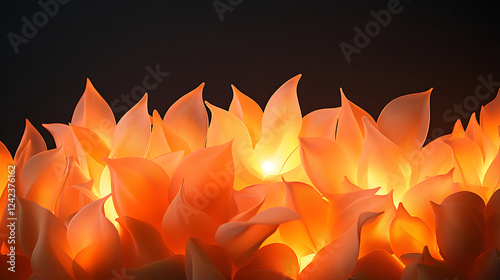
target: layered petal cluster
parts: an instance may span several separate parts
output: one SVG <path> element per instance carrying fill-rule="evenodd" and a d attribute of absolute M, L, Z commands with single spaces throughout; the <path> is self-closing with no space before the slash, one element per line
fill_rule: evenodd
<path fill-rule="evenodd" d="M 473 113 L 466 128 L 458 120 L 451 134 L 442 136 L 425 145 L 430 121 L 430 90 L 401 96 L 388 103 L 376 120 L 341 93 L 341 107 L 316 110 L 302 117 L 297 95 L 300 75 L 291 79 L 276 90 L 264 109 L 233 86 L 233 100 L 227 110 L 203 101 L 203 84 L 175 102 L 162 118 L 157 110 L 149 111 L 147 94 L 117 122 L 109 106 L 89 81 L 69 123 L 43 124 L 53 137 L 57 147 L 48 150 L 44 139 L 28 120 L 18 149 L 12 155 L 0 141 L 0 239 L 1 279 L 235 279 L 239 280 L 266 279 L 500 279 L 500 96 L 482 108 L 479 119 Z M 16 273 L 6 269 L 13 255 Z"/>

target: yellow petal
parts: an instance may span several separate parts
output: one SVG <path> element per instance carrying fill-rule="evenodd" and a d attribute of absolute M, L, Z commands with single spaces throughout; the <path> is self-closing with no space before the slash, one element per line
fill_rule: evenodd
<path fill-rule="evenodd" d="M 295 153 L 291 158 L 289 158 L 292 153 L 299 145 L 298 136 L 301 128 L 302 116 L 298 102 L 296 88 L 301 75 L 298 75 L 285 83 L 277 90 L 269 100 L 265 108 L 262 120 L 262 137 L 254 148 L 260 164 L 264 169 L 273 169 L 265 175 L 284 173 L 300 164 L 299 154 Z M 280 168 L 286 164 L 285 168 Z M 272 168 L 265 167 L 272 166 Z"/>
<path fill-rule="evenodd" d="M 244 94 L 232 85 L 233 95 L 233 99 L 231 103 L 229 108 L 229 112 L 233 114 L 243 122 L 247 128 L 251 138 L 252 142 L 252 148 L 256 145 L 262 134 L 262 120 L 263 114 L 262 110 L 258 104 L 249 97 Z"/>
<path fill-rule="evenodd" d="M 202 84 L 176 101 L 168 110 L 163 119 L 168 129 L 167 134 L 167 140 L 172 151 L 184 150 L 186 155 L 205 146 L 206 135 L 208 128 L 208 117 L 202 98 L 202 91 L 205 83 Z M 175 139 L 180 138 L 180 140 Z"/>
<path fill-rule="evenodd" d="M 421 148 L 425 141 L 429 127 L 430 119 L 430 97 L 431 89 L 424 92 L 404 95 L 393 100 L 384 107 L 379 116 L 377 123 L 380 132 L 403 150 L 404 154 L 411 157 L 417 150 Z"/>
<path fill-rule="evenodd" d="M 234 188 L 238 190 L 246 186 L 255 184 L 261 182 L 263 177 L 258 171 L 260 168 L 257 158 L 252 146 L 252 141 L 248 132 L 244 124 L 236 117 L 232 114 L 228 112 L 210 104 L 207 101 L 207 105 L 212 113 L 212 117 L 209 129 L 207 135 L 207 147 L 223 144 L 233 140 L 232 149 L 236 173 L 235 178 Z"/>
<path fill-rule="evenodd" d="M 74 111 L 71 123 L 76 126 L 84 127 L 89 129 L 105 142 L 108 147 L 111 146 L 112 137 L 116 124 L 113 113 L 106 101 L 101 97 L 92 84 L 89 79 L 87 79 L 86 88 Z"/>
<path fill-rule="evenodd" d="M 122 117 L 117 125 L 113 134 L 111 150 L 109 157 L 113 158 L 128 157 L 145 157 L 147 153 L 150 141 L 151 125 L 147 107 L 147 94 L 145 94 L 143 98 Z"/>

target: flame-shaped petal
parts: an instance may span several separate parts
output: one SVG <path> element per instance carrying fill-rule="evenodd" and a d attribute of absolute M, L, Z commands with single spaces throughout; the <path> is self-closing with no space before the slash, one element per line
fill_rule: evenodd
<path fill-rule="evenodd" d="M 106 102 L 96 90 L 88 78 L 87 81 L 85 90 L 74 111 L 71 123 L 76 126 L 84 127 L 89 129 L 105 142 L 108 147 L 111 146 L 112 137 L 116 124 L 113 113 L 109 106 Z"/>
<path fill-rule="evenodd" d="M 70 124 L 70 126 L 79 144 L 85 152 L 87 154 L 91 157 L 94 162 L 104 165 L 104 163 L 102 160 L 103 157 L 108 157 L 110 152 L 109 147 L 93 132 L 91 130 L 84 127 L 75 126 Z M 90 165 L 92 164 L 88 162 L 91 161 L 87 159 L 87 164 Z"/>
<path fill-rule="evenodd" d="M 233 190 L 234 171 L 232 155 L 232 141 L 224 144 L 199 150 L 189 155 L 180 162 L 171 180 L 169 191 L 169 197 L 171 201 L 178 194 L 181 184 L 184 188 L 184 196 L 187 203 L 205 212 L 215 220 L 221 223 L 228 220 L 227 216 L 232 213 L 228 213 L 227 205 L 230 201 Z"/>
<path fill-rule="evenodd" d="M 322 248 L 314 257 L 310 264 L 305 267 L 299 275 L 298 280 L 314 279 L 321 280 L 326 279 L 333 280 L 340 279 L 344 280 L 349 276 L 355 267 L 358 257 L 361 230 L 363 226 L 367 221 L 380 215 L 380 213 L 365 212 L 347 229 L 343 235 L 328 245 Z"/>
<path fill-rule="evenodd" d="M 302 163 L 307 174 L 317 189 L 323 194 L 331 194 L 340 193 L 341 189 L 341 184 L 345 177 L 355 179 L 355 169 L 349 164 L 350 160 L 344 151 L 342 146 L 334 140 L 324 137 L 319 137 L 317 138 L 300 138 Z"/>
<path fill-rule="evenodd" d="M 311 253 L 316 253 L 319 249 L 323 247 L 325 241 L 326 225 L 326 216 L 328 209 L 328 202 L 324 200 L 318 192 L 310 186 L 306 184 L 298 182 L 284 182 L 286 187 L 286 206 L 301 215 L 302 219 L 287 223 L 280 226 L 280 234 L 284 243 L 292 247 L 300 258 Z"/>
<path fill-rule="evenodd" d="M 153 122 L 151 136 L 149 149 L 149 153 L 153 159 L 166 153 L 172 152 L 168 144 L 166 137 L 166 133 L 167 129 L 165 124 L 156 110 L 153 110 Z"/>
<path fill-rule="evenodd" d="M 287 208 L 280 207 L 276 207 L 262 211 L 246 222 L 231 222 L 221 225 L 217 231 L 215 238 L 216 242 L 225 248 L 236 263 L 244 263 L 252 257 L 264 240 L 277 230 L 280 224 L 299 219 L 301 218 L 297 213 Z"/>
<path fill-rule="evenodd" d="M 364 188 L 369 188 L 381 186 L 381 192 L 385 194 L 394 189 L 394 200 L 398 202 L 406 190 L 411 175 L 409 162 L 403 157 L 399 148 L 382 134 L 376 127 L 371 124 L 367 118 L 363 118 L 366 138 L 364 142 L 358 169 L 358 185 Z"/>
<path fill-rule="evenodd" d="M 147 94 L 145 94 L 143 98 L 122 117 L 116 126 L 112 139 L 112 144 L 109 157 L 113 158 L 128 157 L 143 157 L 147 154 L 149 146 L 151 131 L 151 124 L 147 106 Z"/>
<path fill-rule="evenodd" d="M 168 194 L 169 178 L 162 168 L 155 163 L 149 160 L 141 158 L 122 158 L 118 159 L 107 159 L 106 162 L 111 174 L 111 187 L 113 195 L 113 203 L 119 216 L 128 216 L 151 224 L 158 229 L 160 229 L 164 214 L 168 206 Z"/>
<path fill-rule="evenodd" d="M 206 135 L 208 128 L 208 117 L 202 98 L 202 94 L 204 83 L 202 84 L 176 101 L 168 110 L 163 119 L 168 129 L 167 134 L 167 140 L 172 151 L 184 150 L 186 155 L 205 146 Z"/>
<path fill-rule="evenodd" d="M 26 118 L 26 124 L 24 132 L 20 143 L 15 154 L 14 161 L 19 171 L 21 170 L 25 162 L 33 156 L 43 151 L 47 151 L 47 148 L 44 140 L 40 134 L 32 124 Z"/>
<path fill-rule="evenodd" d="M 139 268 L 131 269 L 124 269 L 121 274 L 115 271 L 115 277 L 123 279 L 144 280 L 158 279 L 181 280 L 186 280 L 185 270 L 184 268 L 185 264 L 185 260 L 184 256 L 180 255 L 175 255 L 168 258 L 154 262 Z"/>
<path fill-rule="evenodd" d="M 212 117 L 209 129 L 207 135 L 207 147 L 224 144 L 232 140 L 232 153 L 234 158 L 235 170 L 236 172 L 234 186 L 235 189 L 241 189 L 246 186 L 258 183 L 262 180 L 262 175 L 256 170 L 260 170 L 260 166 L 252 146 L 252 141 L 247 129 L 242 121 L 232 114 L 208 103 L 207 106 L 212 113 Z"/>
<path fill-rule="evenodd" d="M 297 166 L 300 162 L 299 153 L 293 153 L 295 149 L 299 146 L 298 136 L 301 129 L 302 117 L 297 97 L 296 87 L 301 76 L 300 74 L 285 83 L 277 90 L 269 100 L 264 111 L 262 121 L 262 137 L 256 145 L 255 150 L 261 166 L 267 170 L 266 175 L 278 174 L 286 172 Z"/>
<path fill-rule="evenodd" d="M 335 134 L 338 120 L 341 108 L 334 108 L 320 109 L 312 112 L 303 117 L 302 123 L 302 127 L 299 136 L 302 137 L 327 137 L 335 139 Z"/>
<path fill-rule="evenodd" d="M 499 132 L 500 120 L 500 89 L 494 100 L 482 108 L 481 111 L 480 118 L 481 126 L 487 136 L 497 148 L 500 146 L 500 140 L 498 130 Z"/>
<path fill-rule="evenodd" d="M 173 255 L 164 244 L 160 233 L 156 228 L 149 223 L 126 216 L 117 218 L 117 221 L 120 226 L 120 236 L 122 247 L 122 265 L 128 268 L 133 268 L 142 266 L 168 257 Z"/>
<path fill-rule="evenodd" d="M 170 179 L 173 176 L 174 172 L 178 165 L 181 160 L 183 159 L 184 155 L 184 151 L 180 150 L 182 151 L 173 152 L 164 154 L 152 159 L 153 163 L 154 162 L 164 169 L 163 170 L 167 173 Z"/>
<path fill-rule="evenodd" d="M 428 227 L 434 232 L 435 227 L 434 218 L 430 204 L 431 201 L 439 204 L 448 196 L 454 193 L 458 190 L 457 184 L 453 182 L 453 174 L 454 170 L 453 169 L 444 175 L 440 175 L 433 177 L 427 179 L 408 190 L 404 195 L 401 200 L 402 203 L 411 216 L 417 217 L 423 220 Z"/>
<path fill-rule="evenodd" d="M 431 89 L 424 92 L 404 95 L 393 100 L 384 107 L 379 116 L 377 123 L 380 132 L 386 136 L 390 140 L 402 149 L 405 155 L 410 156 L 419 149 L 424 143 L 427 136 L 430 120 L 430 97 Z"/>
<path fill-rule="evenodd" d="M 233 114 L 243 122 L 247 128 L 250 135 L 253 148 L 256 144 L 262 136 L 262 122 L 263 112 L 259 105 L 253 100 L 241 92 L 236 87 L 232 85 L 233 95 L 233 99 L 231 103 L 229 108 L 229 112 Z"/>
<path fill-rule="evenodd" d="M 64 156 L 62 149 L 54 149 L 39 153 L 28 160 L 24 166 L 18 178 L 18 185 L 17 192 L 19 196 L 38 203 L 41 206 L 53 211 L 62 186 L 63 175 L 67 172 L 67 162 Z"/>
<path fill-rule="evenodd" d="M 64 152 L 66 157 L 73 157 L 81 167 L 82 166 L 87 171 L 87 163 L 85 155 L 82 147 L 79 141 L 76 139 L 70 126 L 68 125 L 54 123 L 52 124 L 44 124 L 43 126 L 51 133 L 54 138 L 57 148 L 62 148 Z"/>
<path fill-rule="evenodd" d="M 114 225 L 105 217 L 104 210 L 104 203 L 109 197 L 109 195 L 101 199 L 93 202 L 84 207 L 73 217 L 68 226 L 67 232 L 68 242 L 74 257 L 73 269 L 76 279 L 110 279 L 112 276 L 112 271 L 117 270 L 120 263 L 121 248 L 119 235 Z"/>
<path fill-rule="evenodd" d="M 45 279 L 72 279 L 73 275 L 72 268 L 72 255 L 66 237 L 66 229 L 61 221 L 56 218 L 51 212 L 44 208 L 33 202 L 22 198 L 18 198 L 19 215 L 18 219 L 19 225 L 17 239 L 21 248 L 24 253 L 31 261 L 31 267 L 38 278 Z"/>
<path fill-rule="evenodd" d="M 231 263 L 229 258 L 222 247 L 211 245 L 207 245 L 198 240 L 191 238 L 188 242 L 186 249 L 186 274 L 188 280 L 221 279 L 219 280 L 231 279 Z"/>
<path fill-rule="evenodd" d="M 431 249 L 433 255 L 437 255 L 437 244 L 434 235 L 427 225 L 418 217 L 413 217 L 407 212 L 402 203 L 400 203 L 397 210 L 396 216 L 392 222 L 390 228 L 390 237 L 391 247 L 397 257 L 410 253 L 418 253 L 422 251 L 425 246 Z"/>

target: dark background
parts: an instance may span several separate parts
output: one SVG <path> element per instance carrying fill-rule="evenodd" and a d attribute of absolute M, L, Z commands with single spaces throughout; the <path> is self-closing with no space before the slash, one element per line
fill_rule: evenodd
<path fill-rule="evenodd" d="M 162 116 L 173 102 L 205 81 L 204 99 L 218 106 L 228 108 L 232 96 L 230 84 L 234 84 L 264 107 L 269 97 L 285 81 L 299 73 L 304 74 L 297 90 L 303 114 L 319 108 L 340 106 L 339 87 L 343 88 L 349 98 L 376 118 L 383 107 L 392 99 L 407 93 L 419 92 L 435 87 L 431 98 L 431 130 L 438 135 L 440 131 L 450 132 L 453 124 L 442 115 L 455 104 L 462 104 L 467 97 L 472 98 L 480 76 L 500 82 L 500 1 L 469 1 L 401 0 L 402 12 L 392 16 L 389 24 L 380 31 L 360 53 L 351 55 L 352 62 L 348 64 L 338 45 L 343 41 L 354 46 L 355 26 L 362 28 L 373 19 L 369 11 L 387 9 L 387 1 L 302 1 L 288 0 L 284 1 L 222 0 L 218 3 L 233 4 L 232 11 L 223 12 L 223 22 L 215 10 L 213 0 L 187 1 L 95 1 L 73 0 L 59 7 L 59 11 L 25 44 L 20 44 L 17 55 L 8 39 L 9 31 L 22 36 L 23 16 L 33 23 L 33 15 L 42 9 L 36 1 L 2 1 L 0 8 L 1 61 L 0 90 L 0 139 L 14 153 L 21 138 L 27 117 L 42 134 L 50 147 L 54 146 L 51 136 L 40 124 L 45 123 L 70 123 L 73 110 L 83 92 L 87 76 L 109 104 L 124 94 L 137 101 L 130 91 L 142 83 L 148 65 L 153 68 L 159 63 L 161 71 L 170 73 L 157 88 L 149 90 L 149 108 L 158 110 Z M 496 91 L 477 103 L 484 105 L 494 98 Z M 114 110 L 118 118 L 124 111 Z M 489 94 L 483 87 L 482 94 Z"/>

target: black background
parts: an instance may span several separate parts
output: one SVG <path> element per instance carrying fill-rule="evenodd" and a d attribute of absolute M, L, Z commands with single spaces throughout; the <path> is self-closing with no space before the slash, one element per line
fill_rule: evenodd
<path fill-rule="evenodd" d="M 387 9 L 387 1 L 294 1 L 265 1 L 245 0 L 224 13 L 222 22 L 213 5 L 214 0 L 192 1 L 95 1 L 73 0 L 59 9 L 27 44 L 20 44 L 17 55 L 8 39 L 9 31 L 22 36 L 23 16 L 33 23 L 33 15 L 43 9 L 34 1 L 2 1 L 0 9 L 1 60 L 0 91 L 0 140 L 14 153 L 22 135 L 25 119 L 29 119 L 42 134 L 50 147 L 54 146 L 51 136 L 40 124 L 45 123 L 68 123 L 85 86 L 87 76 L 109 104 L 124 94 L 131 96 L 131 89 L 141 84 L 148 65 L 153 68 L 159 63 L 161 70 L 170 73 L 159 86 L 149 92 L 149 108 L 158 110 L 162 116 L 173 102 L 205 81 L 204 100 L 227 109 L 232 97 L 230 84 L 234 84 L 264 107 L 269 97 L 285 81 L 299 73 L 304 74 L 299 84 L 298 93 L 303 115 L 315 109 L 340 106 L 339 87 L 343 88 L 348 98 L 376 117 L 388 101 L 403 94 L 423 91 L 435 87 L 431 99 L 431 130 L 450 132 L 453 124 L 443 118 L 443 113 L 455 104 L 462 104 L 465 98 L 472 95 L 479 84 L 478 75 L 500 82 L 500 1 L 469 1 L 401 0 L 402 12 L 392 16 L 389 24 L 380 31 L 360 53 L 351 56 L 352 62 L 348 64 L 339 47 L 341 41 L 353 45 L 354 27 L 364 28 L 373 18 L 369 11 Z M 482 106 L 494 98 L 493 92 L 488 98 L 479 102 Z M 219 0 L 224 3 L 240 1 Z M 116 112 L 118 118 L 124 112 Z"/>

